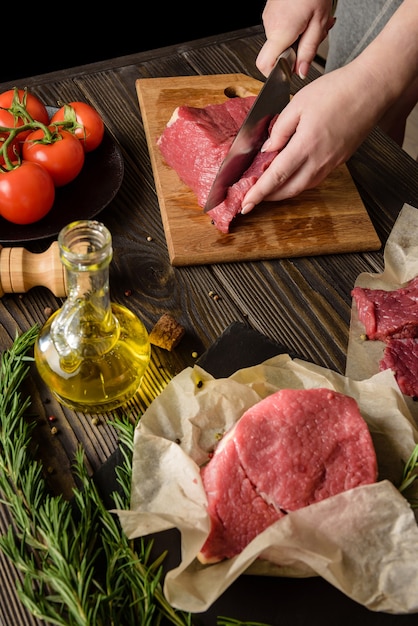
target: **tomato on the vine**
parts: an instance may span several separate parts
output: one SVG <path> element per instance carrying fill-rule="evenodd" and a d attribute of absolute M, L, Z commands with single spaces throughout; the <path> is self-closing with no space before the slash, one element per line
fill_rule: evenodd
<path fill-rule="evenodd" d="M 99 146 L 103 139 L 105 129 L 103 120 L 97 111 L 89 104 L 82 102 L 71 102 L 64 105 L 57 111 L 53 115 L 51 119 L 51 123 L 63 121 L 73 121 L 73 128 L 66 128 L 74 133 L 82 143 L 85 152 L 89 152 L 94 150 Z"/>
<path fill-rule="evenodd" d="M 45 134 L 43 129 L 38 129 L 30 133 L 23 144 L 22 151 L 22 156 L 24 160 L 35 162 L 42 166 L 48 171 L 52 178 L 56 187 L 64 186 L 76 178 L 82 169 L 85 159 L 85 154 L 82 146 L 78 139 L 70 132 L 65 130 L 56 131 L 55 127 L 49 127 L 51 134 L 51 139 L 46 138 Z"/>
<path fill-rule="evenodd" d="M 24 89 L 11 89 L 0 93 L 0 126 L 12 128 L 22 126 L 27 120 L 24 119 L 16 107 L 22 106 L 31 118 L 44 124 L 49 124 L 49 116 L 47 108 L 38 97 Z M 19 133 L 19 140 L 21 143 L 30 131 Z"/>
<path fill-rule="evenodd" d="M 55 199 L 55 187 L 51 176 L 44 168 L 36 163 L 22 161 L 21 164 L 10 170 L 6 171 L 0 170 L 0 215 L 7 220 L 16 224 L 30 224 L 40 220 L 51 210 Z"/>

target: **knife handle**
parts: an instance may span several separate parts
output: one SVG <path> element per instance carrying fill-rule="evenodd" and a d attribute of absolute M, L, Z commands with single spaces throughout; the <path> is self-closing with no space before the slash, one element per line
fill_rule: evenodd
<path fill-rule="evenodd" d="M 290 84 L 293 72 L 295 67 L 297 54 L 297 46 L 295 49 L 294 44 L 285 50 L 278 58 L 277 62 L 286 76 Z"/>

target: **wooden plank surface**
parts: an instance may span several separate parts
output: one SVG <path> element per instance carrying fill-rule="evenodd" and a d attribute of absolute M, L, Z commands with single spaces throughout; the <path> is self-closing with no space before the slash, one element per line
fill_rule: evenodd
<path fill-rule="evenodd" d="M 179 178 L 175 171 L 165 163 L 156 143 L 176 107 L 182 105 L 201 107 L 225 101 L 229 93 L 248 95 L 257 93 L 263 83 L 243 74 L 227 74 L 136 79 L 136 88 L 150 154 L 161 214 L 171 262 L 174 266 L 308 256 L 324 254 L 378 250 L 381 244 L 347 167 L 343 165 L 333 171 L 319 187 L 304 192 L 296 198 L 280 202 L 263 203 L 247 216 L 239 216 L 233 221 L 229 234 L 220 233 L 211 223 L 210 216 L 204 215 L 195 195 Z"/>

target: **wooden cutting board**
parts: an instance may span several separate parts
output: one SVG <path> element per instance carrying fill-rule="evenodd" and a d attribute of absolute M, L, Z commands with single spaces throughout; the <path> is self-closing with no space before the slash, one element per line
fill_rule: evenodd
<path fill-rule="evenodd" d="M 297 197 L 286 201 L 262 203 L 247 216 L 239 216 L 233 220 L 229 234 L 220 233 L 197 203 L 196 196 L 179 178 L 174 170 L 165 163 L 156 143 L 176 107 L 182 105 L 201 107 L 225 101 L 230 94 L 245 95 L 257 94 L 262 86 L 261 82 L 242 74 L 188 76 L 139 79 L 135 83 L 147 140 L 170 260 L 172 266 L 181 266 L 350 252 L 378 250 L 381 244 L 346 165 L 339 166 L 317 189 L 305 191 Z"/>

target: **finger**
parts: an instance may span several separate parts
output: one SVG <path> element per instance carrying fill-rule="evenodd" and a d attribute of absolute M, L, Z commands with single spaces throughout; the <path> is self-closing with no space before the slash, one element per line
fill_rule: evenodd
<path fill-rule="evenodd" d="M 282 150 L 296 131 L 298 125 L 300 120 L 300 115 L 299 110 L 294 102 L 290 101 L 277 117 L 275 122 L 270 129 L 270 133 L 268 138 L 261 148 L 261 152 L 269 151 L 269 152 Z"/>
<path fill-rule="evenodd" d="M 293 40 L 289 41 L 289 38 L 278 34 L 276 39 L 273 33 L 272 37 L 266 40 L 259 53 L 256 60 L 256 66 L 266 77 L 270 74 L 276 62 L 279 55 L 295 41 Z"/>
<path fill-rule="evenodd" d="M 305 162 L 307 157 L 301 157 L 301 151 L 293 148 L 291 140 L 287 146 L 275 158 L 267 169 L 260 177 L 247 193 L 243 200 L 241 214 L 248 214 L 255 206 L 266 200 L 275 200 L 296 195 L 303 189 L 303 178 L 293 179 L 296 173 L 300 172 Z"/>
<path fill-rule="evenodd" d="M 298 196 L 306 190 L 315 188 L 324 180 L 329 173 L 330 169 L 329 167 L 316 170 L 313 169 L 309 158 L 306 158 L 298 169 L 290 176 L 286 180 L 279 189 L 275 190 L 272 194 L 268 195 L 263 199 L 266 201 L 281 201 Z"/>
<path fill-rule="evenodd" d="M 301 79 L 305 79 L 308 74 L 311 65 L 317 53 L 318 47 L 327 36 L 328 32 L 335 23 L 335 18 L 331 18 L 321 21 L 311 21 L 307 29 L 300 37 L 297 53 L 297 58 L 295 70 Z"/>
<path fill-rule="evenodd" d="M 265 173 L 249 191 L 243 199 L 241 212 L 244 214 L 248 213 L 268 195 L 281 186 L 292 173 L 297 164 L 297 159 L 292 167 L 284 171 L 277 168 L 277 157 L 272 162 Z M 281 113 L 271 129 L 269 138 L 261 148 L 262 151 L 280 151 L 286 146 L 296 130 L 299 120 L 299 118 L 288 105 Z"/>

